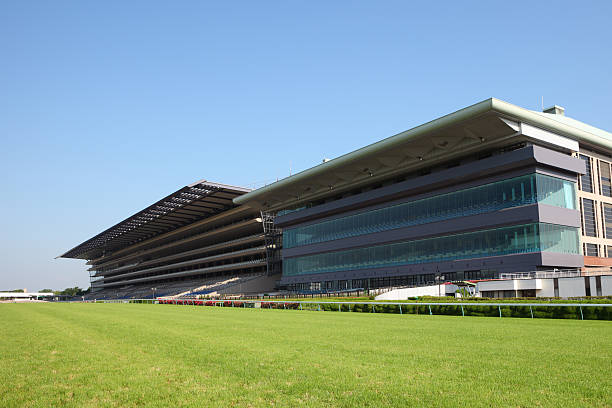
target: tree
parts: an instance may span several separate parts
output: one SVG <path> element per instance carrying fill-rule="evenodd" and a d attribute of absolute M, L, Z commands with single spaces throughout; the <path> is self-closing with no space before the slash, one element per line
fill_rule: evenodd
<path fill-rule="evenodd" d="M 81 296 L 85 293 L 86 293 L 82 288 L 75 286 L 76 287 L 68 288 L 64 289 L 64 290 L 57 293 L 56 294 L 60 295 L 71 296 L 69 297 Z"/>

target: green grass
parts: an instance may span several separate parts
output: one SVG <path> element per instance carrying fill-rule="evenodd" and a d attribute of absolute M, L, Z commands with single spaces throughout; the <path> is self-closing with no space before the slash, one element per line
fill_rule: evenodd
<path fill-rule="evenodd" d="M 292 297 L 282 298 L 268 298 L 262 300 L 265 301 L 278 301 L 331 302 L 341 301 L 348 302 L 369 302 L 406 303 L 487 303 L 549 303 L 578 304 L 582 303 L 607 304 L 612 303 L 612 296 L 600 297 L 574 298 L 567 299 L 565 298 L 491 298 L 473 297 L 465 298 L 426 296 L 417 297 L 406 300 L 375 300 L 374 296 L 370 297 L 365 296 L 357 297 L 331 297 L 322 296 L 318 297 L 296 298 Z"/>
<path fill-rule="evenodd" d="M 224 407 L 295 406 L 318 407 L 445 406 L 595 406 L 612 407 L 612 322 L 598 321 L 461 317 L 295 311 L 131 304 L 0 304 L 2 327 L 0 338 L 0 407 L 194 406 Z"/>

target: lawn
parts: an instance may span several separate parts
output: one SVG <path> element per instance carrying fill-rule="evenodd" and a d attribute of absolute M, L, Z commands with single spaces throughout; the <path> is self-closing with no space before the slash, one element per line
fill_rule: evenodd
<path fill-rule="evenodd" d="M 269 310 L 134 304 L 1 304 L 2 330 L 0 334 L 0 407 L 115 406 L 278 407 L 489 406 L 612 406 L 612 322 L 605 321 L 492 318 Z"/>

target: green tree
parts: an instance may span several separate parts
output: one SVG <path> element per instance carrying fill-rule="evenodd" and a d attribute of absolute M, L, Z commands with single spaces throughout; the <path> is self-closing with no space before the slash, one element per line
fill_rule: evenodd
<path fill-rule="evenodd" d="M 83 289 L 77 286 L 74 287 L 65 289 L 56 294 L 74 297 L 75 296 L 81 296 L 85 293 L 86 293 Z"/>

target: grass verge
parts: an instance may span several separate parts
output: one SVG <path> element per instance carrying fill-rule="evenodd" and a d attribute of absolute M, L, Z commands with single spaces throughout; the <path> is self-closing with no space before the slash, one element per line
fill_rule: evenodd
<path fill-rule="evenodd" d="M 487 319 L 466 317 L 344 313 L 126 304 L 0 304 L 3 327 L 0 337 L 0 407 L 76 406 L 80 407 L 181 406 L 286 406 L 326 407 L 443 406 L 612 406 L 612 326 L 611 322 L 535 319 Z"/>

